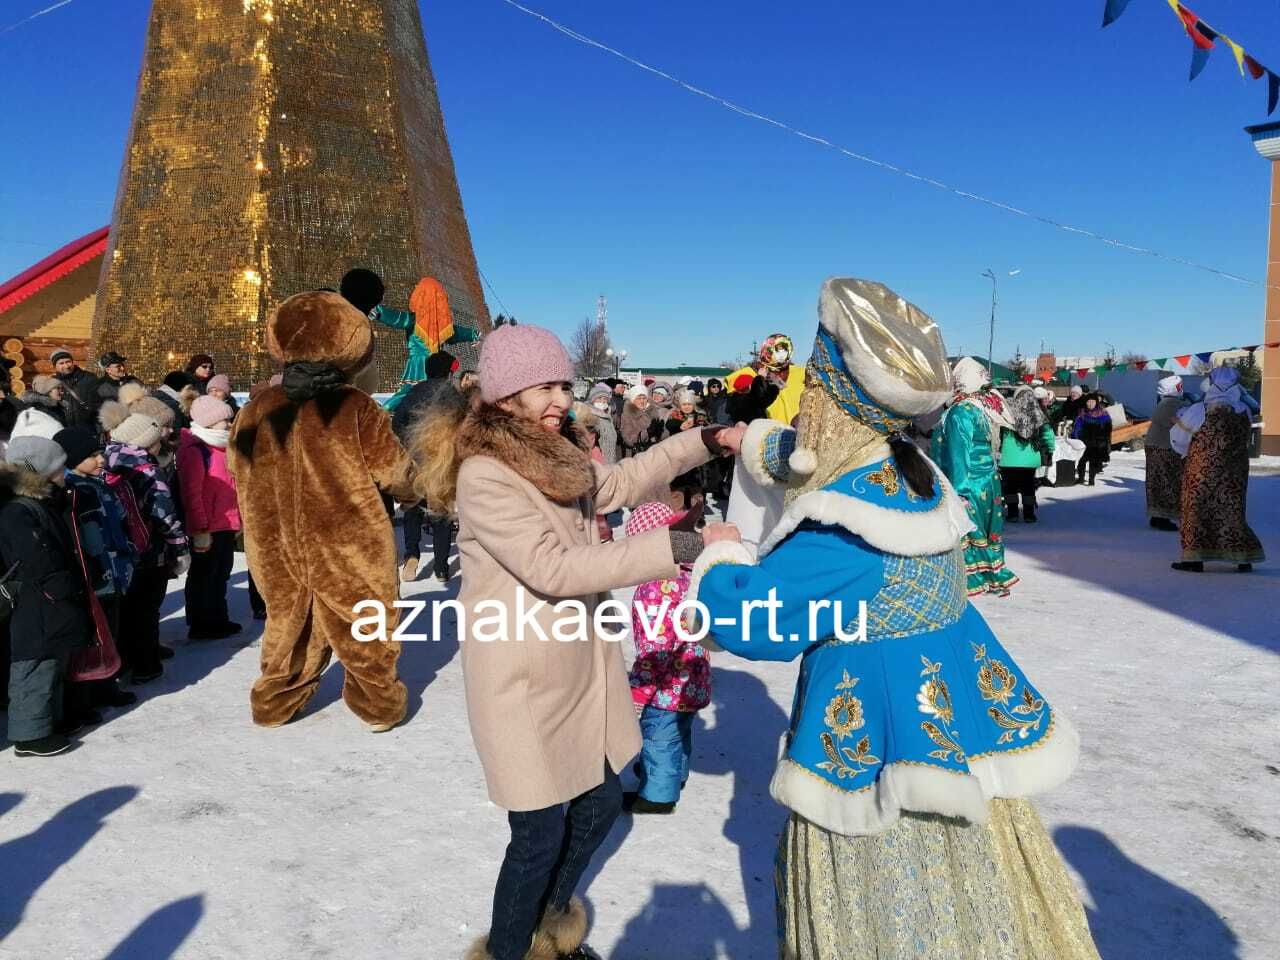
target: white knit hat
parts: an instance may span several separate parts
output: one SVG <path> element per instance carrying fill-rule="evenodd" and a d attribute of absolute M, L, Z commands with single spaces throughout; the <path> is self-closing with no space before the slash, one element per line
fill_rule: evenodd
<path fill-rule="evenodd" d="M 23 437 L 37 437 L 52 441 L 54 437 L 63 427 L 55 418 L 41 411 L 31 408 L 20 411 L 10 435 L 11 439 L 17 439 Z"/>
<path fill-rule="evenodd" d="M 625 391 L 624 398 L 629 401 L 636 399 L 641 396 L 650 397 L 649 389 L 644 385 L 639 383 L 632 386 Z"/>
<path fill-rule="evenodd" d="M 162 426 L 152 417 L 142 414 L 131 414 L 109 432 L 109 436 L 114 441 L 147 450 L 162 438 Z"/>

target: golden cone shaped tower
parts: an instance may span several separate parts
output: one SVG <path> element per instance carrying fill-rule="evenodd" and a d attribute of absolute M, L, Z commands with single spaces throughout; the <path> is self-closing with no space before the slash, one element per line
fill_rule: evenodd
<path fill-rule="evenodd" d="M 208 353 L 241 391 L 275 371 L 265 349 L 264 325 L 270 310 L 293 293 L 338 285 L 343 274 L 355 265 L 374 269 L 386 281 L 386 304 L 407 310 L 409 294 L 421 276 L 435 276 L 446 288 L 455 324 L 488 331 L 490 324 L 415 0 L 153 0 L 143 64 L 94 318 L 94 348 L 124 353 L 136 375 L 153 384 L 197 353 Z M 377 361 L 383 389 L 394 389 L 405 358 L 405 334 L 379 327 Z"/>

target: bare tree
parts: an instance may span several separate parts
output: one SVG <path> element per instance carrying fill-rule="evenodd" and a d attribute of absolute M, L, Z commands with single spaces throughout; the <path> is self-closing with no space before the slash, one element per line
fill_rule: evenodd
<path fill-rule="evenodd" d="M 1142 362 L 1147 362 L 1149 359 L 1145 353 L 1130 351 L 1123 354 L 1120 359 L 1120 362 L 1130 364 Z"/>
<path fill-rule="evenodd" d="M 594 319 L 584 318 L 573 332 L 570 348 L 572 359 L 578 374 L 585 377 L 600 378 L 613 375 L 612 362 L 607 352 L 610 348 L 610 341 L 605 327 Z"/>

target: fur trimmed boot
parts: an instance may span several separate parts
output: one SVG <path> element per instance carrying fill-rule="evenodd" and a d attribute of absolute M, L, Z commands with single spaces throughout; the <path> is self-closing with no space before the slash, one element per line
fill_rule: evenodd
<path fill-rule="evenodd" d="M 574 896 L 564 911 L 548 909 L 535 933 L 529 949 L 524 956 L 524 960 L 557 960 L 565 956 L 571 956 L 582 946 L 587 926 L 587 914 L 582 900 Z M 474 941 L 464 955 L 463 960 L 492 960 L 487 944 L 487 934 Z"/>

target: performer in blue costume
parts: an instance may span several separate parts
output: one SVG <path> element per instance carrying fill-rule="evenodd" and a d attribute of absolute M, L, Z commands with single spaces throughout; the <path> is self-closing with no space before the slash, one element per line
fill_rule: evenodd
<path fill-rule="evenodd" d="M 1027 797 L 1055 787 L 1069 776 L 1079 755 L 1076 731 L 1022 672 L 967 599 L 962 540 L 972 525 L 964 506 L 942 473 L 902 434 L 912 417 L 938 409 L 953 393 L 939 329 L 927 315 L 878 282 L 841 279 L 825 283 L 819 305 L 820 323 L 796 428 L 761 420 L 748 428 L 741 455 L 751 476 L 785 502 L 779 518 L 755 551 L 737 542 L 713 543 L 695 564 L 691 594 L 706 605 L 711 641 L 732 653 L 754 660 L 802 660 L 791 720 L 770 793 L 792 811 L 779 847 L 776 877 L 781 955 L 789 960 L 845 960 L 850 957 L 943 960 L 1098 960 L 1073 883 Z"/>
<path fill-rule="evenodd" d="M 342 279 L 340 291 L 345 298 L 368 316 L 370 320 L 405 333 L 408 353 L 397 392 L 384 403 L 385 409 L 394 410 L 414 385 L 426 379 L 426 361 L 433 351 L 428 343 L 429 333 L 424 330 L 413 312 L 382 306 L 385 289 L 381 279 L 375 272 L 358 267 L 348 272 Z M 479 332 L 471 328 L 459 326 L 455 328 L 449 322 L 452 333 L 444 340 L 445 344 L 452 345 L 479 341 Z M 447 301 L 442 308 L 447 310 Z"/>

